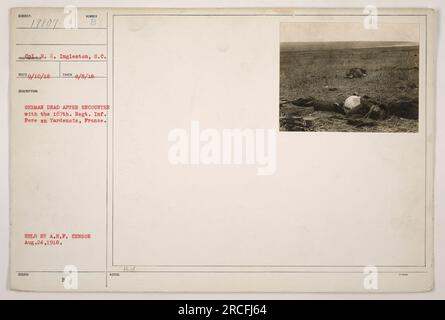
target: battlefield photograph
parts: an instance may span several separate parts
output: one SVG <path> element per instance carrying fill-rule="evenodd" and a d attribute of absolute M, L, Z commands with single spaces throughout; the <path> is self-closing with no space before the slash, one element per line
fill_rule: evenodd
<path fill-rule="evenodd" d="M 332 41 L 328 38 L 324 41 L 285 41 L 293 38 L 288 36 L 280 41 L 280 81 L 279 124 L 281 131 L 376 132 L 417 132 L 419 112 L 419 43 L 414 41 L 396 41 L 392 39 L 380 41 L 375 37 L 368 41 L 365 36 L 361 40 L 343 41 L 337 37 Z M 298 29 L 291 26 L 284 31 L 298 33 Z"/>

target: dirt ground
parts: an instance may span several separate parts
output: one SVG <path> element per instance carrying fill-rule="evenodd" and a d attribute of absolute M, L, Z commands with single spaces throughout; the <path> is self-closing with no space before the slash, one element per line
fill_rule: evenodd
<path fill-rule="evenodd" d="M 280 55 L 280 100 L 293 101 L 300 98 L 310 97 L 343 105 L 344 100 L 355 92 L 362 96 L 367 95 L 377 102 L 384 104 L 397 99 L 418 99 L 419 66 L 418 61 L 419 46 L 388 47 L 314 50 L 304 51 L 282 51 Z M 309 117 L 312 125 L 310 131 L 344 131 L 389 132 L 418 132 L 418 120 L 391 116 L 384 120 L 379 120 L 371 126 L 357 126 L 349 123 L 345 117 L 339 113 L 327 111 L 316 111 L 309 109 L 301 109 L 297 106 L 282 103 L 280 107 L 281 113 L 291 112 L 293 115 Z M 362 68 L 367 70 L 367 77 L 347 79 L 345 76 L 351 68 Z"/>

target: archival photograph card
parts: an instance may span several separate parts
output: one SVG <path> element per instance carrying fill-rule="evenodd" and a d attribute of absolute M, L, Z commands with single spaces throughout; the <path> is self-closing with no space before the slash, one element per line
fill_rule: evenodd
<path fill-rule="evenodd" d="M 431 9 L 196 9 L 64 8 L 15 8 L 10 11 L 10 216 L 10 290 L 36 291 L 215 292 L 418 292 L 431 290 L 434 285 L 433 250 L 433 176 L 435 93 L 436 14 Z"/>

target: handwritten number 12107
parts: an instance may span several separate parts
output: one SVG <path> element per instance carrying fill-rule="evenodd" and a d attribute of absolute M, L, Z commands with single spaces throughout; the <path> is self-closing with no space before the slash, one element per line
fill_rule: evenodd
<path fill-rule="evenodd" d="M 41 29 L 54 29 L 57 27 L 59 20 L 60 19 L 42 19 L 38 18 L 40 19 L 33 19 L 31 24 L 30 28 Z"/>

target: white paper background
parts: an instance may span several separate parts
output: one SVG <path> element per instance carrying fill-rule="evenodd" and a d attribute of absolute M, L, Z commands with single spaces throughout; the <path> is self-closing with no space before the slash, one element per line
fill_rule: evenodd
<path fill-rule="evenodd" d="M 37 3 L 30 1 L 1 1 L 1 38 L 2 44 L 0 53 L 3 72 L 0 79 L 0 143 L 0 240 L 1 244 L 0 253 L 0 298 L 12 299 L 35 298 L 62 298 L 66 299 L 91 298 L 167 298 L 157 294 L 47 294 L 9 292 L 7 288 L 9 228 L 8 190 L 8 77 L 9 45 L 9 7 L 48 6 L 60 7 L 68 4 L 79 6 L 92 6 L 91 1 L 41 1 Z M 377 295 L 362 295 L 294 294 L 278 294 L 274 295 L 266 294 L 215 294 L 209 295 L 197 294 L 191 295 L 169 294 L 168 298 L 216 298 L 244 299 L 257 298 L 266 299 L 271 298 L 284 299 L 333 298 L 357 298 L 361 299 L 370 297 L 378 298 L 445 298 L 445 274 L 441 271 L 445 269 L 445 245 L 444 237 L 445 227 L 442 215 L 444 206 L 443 199 L 439 196 L 444 194 L 443 182 L 445 177 L 444 162 L 444 153 L 443 140 L 445 132 L 444 125 L 444 114 L 440 107 L 444 102 L 443 93 L 438 89 L 436 109 L 437 113 L 436 180 L 435 187 L 436 200 L 435 209 L 435 252 L 436 286 L 432 292 L 421 294 L 405 294 L 401 296 L 393 294 Z M 138 7 L 151 7 L 160 6 L 167 7 L 184 6 L 197 7 L 216 7 L 220 6 L 235 7 L 363 7 L 369 4 L 378 5 L 382 4 L 386 7 L 432 7 L 441 11 L 445 9 L 444 1 L 405 1 L 401 3 L 397 1 L 357 1 L 219 1 L 216 6 L 209 1 L 128 1 L 124 3 L 125 7 L 133 6 Z M 443 49 L 444 37 L 442 33 L 439 42 L 437 69 L 443 70 Z M 122 2 L 114 1 L 95 1 L 94 6 L 101 7 L 122 6 Z M 437 88 L 443 87 L 443 76 L 438 72 Z"/>

